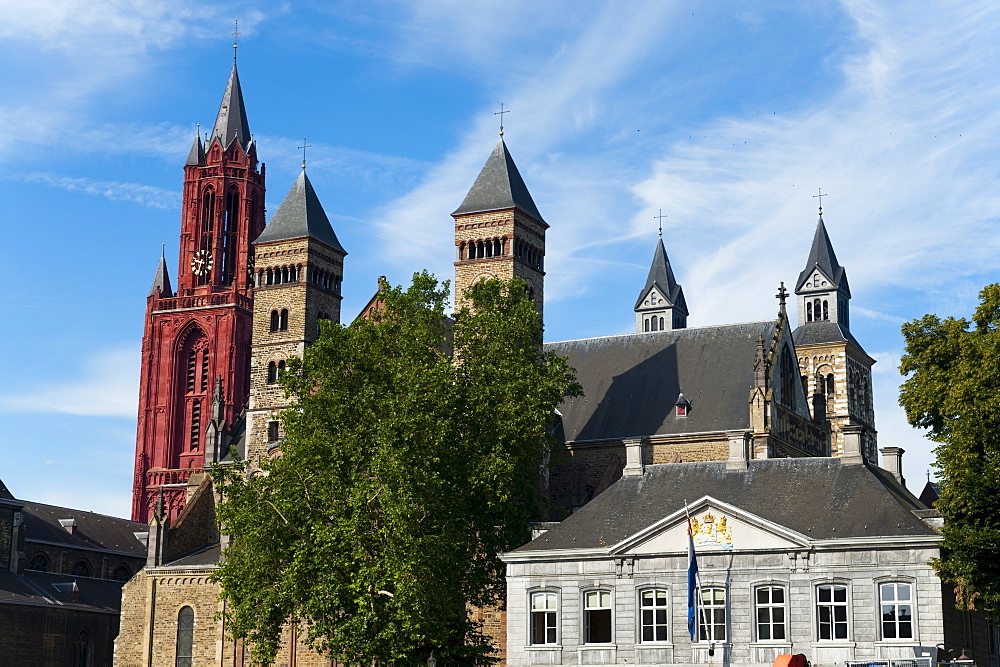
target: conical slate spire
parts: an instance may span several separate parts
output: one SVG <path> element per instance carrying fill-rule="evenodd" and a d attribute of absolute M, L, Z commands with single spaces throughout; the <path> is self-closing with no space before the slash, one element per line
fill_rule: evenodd
<path fill-rule="evenodd" d="M 250 140 L 250 133 L 235 61 L 233 66 L 212 132 L 210 142 L 218 137 L 224 149 L 228 147 L 233 140 L 238 140 L 242 148 L 246 149 Z"/>
<path fill-rule="evenodd" d="M 842 286 L 848 291 L 845 269 L 839 264 L 823 220 L 820 214 L 809 256 L 805 267 L 798 277 L 796 291 L 800 290 L 812 274 L 817 267 L 831 282 L 835 288 Z"/>
<path fill-rule="evenodd" d="M 193 144 L 186 162 L 186 166 L 205 166 L 205 154 L 203 145 L 200 137 L 196 134 Z"/>
<path fill-rule="evenodd" d="M 663 295 L 670 301 L 671 305 L 684 307 L 681 287 L 676 281 L 661 237 L 657 245 L 645 285 L 640 294 L 635 306 L 636 310 L 641 306 L 644 298 L 652 287 L 656 286 Z"/>
<path fill-rule="evenodd" d="M 165 260 L 165 258 L 161 253 L 161 258 L 159 262 L 151 289 L 148 296 L 154 296 L 159 288 L 160 298 L 168 298 L 173 296 L 171 285 Z"/>
<path fill-rule="evenodd" d="M 544 222 L 502 138 L 501 138 L 460 206 L 451 214 L 454 216 L 514 208 L 518 209 L 540 222 Z"/>
<path fill-rule="evenodd" d="M 310 182 L 303 168 L 295 183 L 260 236 L 254 242 L 255 244 L 303 238 L 313 238 L 346 255 Z"/>

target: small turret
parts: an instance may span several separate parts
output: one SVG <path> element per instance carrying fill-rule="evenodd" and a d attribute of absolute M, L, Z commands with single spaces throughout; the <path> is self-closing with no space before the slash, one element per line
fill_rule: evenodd
<path fill-rule="evenodd" d="M 171 298 L 173 294 L 167 267 L 165 261 L 165 257 L 162 253 L 148 297 L 156 296 L 158 292 L 160 298 Z"/>
<path fill-rule="evenodd" d="M 688 310 L 682 288 L 675 279 L 661 236 L 657 244 L 645 285 L 641 291 L 634 307 L 636 314 L 636 333 L 687 328 Z"/>
<path fill-rule="evenodd" d="M 800 273 L 796 284 L 795 293 L 798 297 L 800 326 L 815 322 L 827 322 L 838 323 L 845 332 L 849 330 L 849 301 L 851 297 L 846 271 L 838 262 L 824 223 L 821 209 L 809 256 L 805 268 Z"/>

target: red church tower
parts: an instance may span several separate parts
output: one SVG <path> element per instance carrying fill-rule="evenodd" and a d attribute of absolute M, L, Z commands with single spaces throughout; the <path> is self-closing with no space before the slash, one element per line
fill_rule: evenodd
<path fill-rule="evenodd" d="M 163 256 L 148 298 L 143 339 L 132 519 L 147 523 L 161 491 L 168 514 L 173 520 L 184 506 L 187 478 L 205 465 L 205 429 L 208 425 L 215 377 L 221 377 L 225 422 L 232 424 L 248 400 L 249 388 L 253 293 L 252 242 L 264 229 L 265 169 L 257 162 L 256 148 L 250 134 L 235 61 L 211 135 L 205 145 L 196 137 L 185 167 L 176 295 L 172 288 Z"/>

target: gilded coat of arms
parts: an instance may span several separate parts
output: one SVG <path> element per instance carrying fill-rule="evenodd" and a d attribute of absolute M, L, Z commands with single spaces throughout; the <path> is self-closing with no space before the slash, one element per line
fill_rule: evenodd
<path fill-rule="evenodd" d="M 725 516 L 716 517 L 709 511 L 699 519 L 692 516 L 691 523 L 693 539 L 696 546 L 715 546 L 727 549 L 733 549 L 732 532 Z"/>

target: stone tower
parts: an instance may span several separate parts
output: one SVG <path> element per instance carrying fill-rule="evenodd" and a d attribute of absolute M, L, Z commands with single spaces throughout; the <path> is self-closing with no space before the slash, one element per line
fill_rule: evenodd
<path fill-rule="evenodd" d="M 345 253 L 304 169 L 263 232 L 254 242 L 256 281 L 254 305 L 250 400 L 247 415 L 247 458 L 254 463 L 264 456 L 282 436 L 277 414 L 288 405 L 283 388 L 276 382 L 290 356 L 301 357 L 306 346 L 318 337 L 320 318 L 340 323 L 341 286 Z"/>
<path fill-rule="evenodd" d="M 845 269 L 839 264 L 827 232 L 821 210 L 809 256 L 796 284 L 795 293 L 798 299 L 798 325 L 793 334 L 806 395 L 822 392 L 826 398 L 826 416 L 831 425 L 831 449 L 834 456 L 843 454 L 844 440 L 843 427 L 851 424 L 863 427 L 861 439 L 862 454 L 869 463 L 877 464 L 877 433 L 875 429 L 871 377 L 871 368 L 875 361 L 868 355 L 850 332 L 849 303 L 851 296 Z"/>
<path fill-rule="evenodd" d="M 645 285 L 639 295 L 634 308 L 636 315 L 636 333 L 686 328 L 688 311 L 682 288 L 676 281 L 661 236 L 657 245 Z"/>
<path fill-rule="evenodd" d="M 494 277 L 507 280 L 517 277 L 525 282 L 539 312 L 543 311 L 545 236 L 548 225 L 542 218 L 504 142 L 502 136 L 459 208 L 452 213 L 455 223 L 455 243 L 457 252 L 455 286 L 456 312 L 464 303 L 464 292 L 477 280 Z"/>
<path fill-rule="evenodd" d="M 184 170 L 181 231 L 176 295 L 172 290 L 165 260 L 162 256 L 147 301 L 142 353 L 132 519 L 147 523 L 155 500 L 162 489 L 167 516 L 175 518 L 185 503 L 185 485 L 192 471 L 200 470 L 206 461 L 204 437 L 215 376 L 227 378 L 223 386 L 225 419 L 231 424 L 248 397 L 253 287 L 249 265 L 250 243 L 264 228 L 265 177 L 249 129 L 235 61 L 214 126 L 205 144 L 196 136 Z"/>

